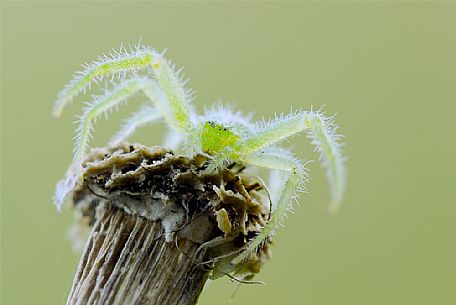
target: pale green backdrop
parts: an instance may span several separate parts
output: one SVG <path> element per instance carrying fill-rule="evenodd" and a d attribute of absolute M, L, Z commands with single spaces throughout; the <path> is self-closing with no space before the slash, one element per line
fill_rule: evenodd
<path fill-rule="evenodd" d="M 246 112 L 255 112 L 256 118 L 289 111 L 290 107 L 318 108 L 323 105 L 329 114 L 336 113 L 347 144 L 348 188 L 344 208 L 334 217 L 325 212 L 328 199 L 325 176 L 317 162 L 309 165 L 313 178 L 308 185 L 310 193 L 301 195 L 301 204 L 279 232 L 273 248 L 274 256 L 257 278 L 266 282 L 267 286 L 242 286 L 232 304 L 393 305 L 424 304 L 456 304 L 456 201 L 455 197 L 456 35 L 456 3 L 355 3 L 207 3 L 86 3 L 26 2 L 17 4 L 1 2 L 1 305 L 64 304 L 78 259 L 65 235 L 72 220 L 71 212 L 56 213 L 51 200 L 55 182 L 62 176 L 71 159 L 74 114 L 81 110 L 81 100 L 71 106 L 60 120 L 51 119 L 50 108 L 56 95 L 80 64 L 121 43 L 136 43 L 140 40 L 159 49 L 168 48 L 168 57 L 185 70 L 196 93 L 195 103 L 200 111 L 219 97 Z M 199 304 L 226 304 L 235 286 L 225 278 L 210 284 L 203 293 Z M 103 145 L 123 115 L 135 109 L 139 102 L 133 102 L 110 120 L 98 122 L 94 144 Z M 160 143 L 163 127 L 143 130 L 133 139 L 150 145 Z M 307 160 L 316 158 L 303 135 L 290 142 L 299 157 Z"/>

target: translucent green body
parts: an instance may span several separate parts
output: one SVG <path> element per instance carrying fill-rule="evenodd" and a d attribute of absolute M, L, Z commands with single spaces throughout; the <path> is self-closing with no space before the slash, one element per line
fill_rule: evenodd
<path fill-rule="evenodd" d="M 204 123 L 202 131 L 201 140 L 202 151 L 210 155 L 215 155 L 224 151 L 226 148 L 235 147 L 238 142 L 240 137 L 231 131 L 229 127 L 228 128 L 210 121 Z"/>

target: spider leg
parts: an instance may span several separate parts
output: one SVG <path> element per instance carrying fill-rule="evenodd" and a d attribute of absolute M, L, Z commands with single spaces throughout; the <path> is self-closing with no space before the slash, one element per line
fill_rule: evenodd
<path fill-rule="evenodd" d="M 168 102 L 169 112 L 173 119 L 171 127 L 177 130 L 185 129 L 190 126 L 190 114 L 189 103 L 191 99 L 191 92 L 185 89 L 185 82 L 180 77 L 173 64 L 164 58 L 163 55 L 148 47 L 143 47 L 129 53 L 125 51 L 118 53 L 111 58 L 106 57 L 87 65 L 84 71 L 77 73 L 75 77 L 69 82 L 59 94 L 54 104 L 52 113 L 56 117 L 60 116 L 65 106 L 72 102 L 73 98 L 78 95 L 81 91 L 85 91 L 93 82 L 97 82 L 105 77 L 124 74 L 128 72 L 135 72 L 149 69 L 152 77 L 157 83 Z M 145 88 L 149 92 L 151 88 Z"/>
<path fill-rule="evenodd" d="M 115 146 L 124 141 L 129 137 L 139 128 L 148 124 L 153 123 L 159 120 L 162 116 L 158 109 L 152 106 L 148 105 L 144 105 L 139 111 L 135 113 L 130 117 L 123 121 L 121 129 L 110 139 L 109 144 L 111 146 Z"/>
<path fill-rule="evenodd" d="M 143 79 L 130 79 L 116 86 L 112 91 L 105 94 L 104 96 L 95 98 L 92 102 L 88 104 L 79 120 L 79 126 L 76 131 L 73 161 L 63 179 L 59 181 L 56 187 L 54 198 L 56 206 L 60 210 L 66 198 L 74 188 L 83 178 L 82 160 L 88 148 L 89 141 L 93 130 L 93 124 L 100 115 L 106 114 L 124 101 L 143 89 L 147 82 Z"/>
<path fill-rule="evenodd" d="M 176 127 L 174 123 L 175 117 L 172 109 L 171 109 L 166 97 L 158 84 L 153 80 L 145 78 L 133 78 L 125 81 L 114 87 L 112 91 L 99 98 L 97 98 L 86 107 L 80 119 L 80 124 L 77 131 L 73 162 L 78 170 L 79 175 L 82 176 L 81 165 L 84 156 L 87 149 L 94 123 L 99 116 L 103 114 L 107 115 L 111 111 L 119 105 L 137 93 L 142 92 L 151 100 L 164 118 L 170 125 Z M 146 113 L 142 113 L 150 119 L 152 115 L 150 111 Z M 127 128 L 131 129 L 135 123 L 131 121 Z"/>
<path fill-rule="evenodd" d="M 253 153 L 280 142 L 300 132 L 310 129 L 312 120 L 314 116 L 312 113 L 305 111 L 299 111 L 301 112 L 294 113 L 284 116 L 278 117 L 270 121 L 270 122 L 259 128 L 259 130 L 248 137 L 241 143 L 247 154 Z"/>
<path fill-rule="evenodd" d="M 113 76 L 117 74 L 124 74 L 128 72 L 135 72 L 146 69 L 152 65 L 154 61 L 161 57 L 159 53 L 150 48 L 145 47 L 143 48 L 138 48 L 130 53 L 126 52 L 126 51 L 118 53 L 110 57 L 104 56 L 95 61 L 84 65 L 84 70 L 76 73 L 74 77 L 60 92 L 54 104 L 52 113 L 56 117 L 60 116 L 65 106 L 72 102 L 73 98 L 81 92 L 84 92 L 93 82 L 97 82 L 108 76 Z"/>
<path fill-rule="evenodd" d="M 132 96 L 144 89 L 144 88 L 150 80 L 140 79 L 132 79 L 125 81 L 117 86 L 110 92 L 108 92 L 103 96 L 95 98 L 92 102 L 88 104 L 79 120 L 79 126 L 76 131 L 75 144 L 73 162 L 76 172 L 79 177 L 82 177 L 82 161 L 87 150 L 93 128 L 93 124 L 96 122 L 97 118 L 103 114 L 107 115 L 111 111 Z"/>
<path fill-rule="evenodd" d="M 322 113 L 313 111 L 307 112 L 303 111 L 299 111 L 273 120 L 257 132 L 240 143 L 241 148 L 247 155 L 259 151 L 288 138 L 300 132 L 306 131 L 308 137 L 314 146 L 316 151 L 320 154 L 320 160 L 327 171 L 327 176 L 330 188 L 331 200 L 330 209 L 335 210 L 341 204 L 345 188 L 345 168 L 344 163 L 345 159 L 342 154 L 340 140 L 341 136 L 336 133 L 337 127 L 333 122 L 332 118 L 325 117 Z"/>
<path fill-rule="evenodd" d="M 173 120 L 168 122 L 171 128 L 177 131 L 187 130 L 191 125 L 190 115 L 191 111 L 190 106 L 190 102 L 192 99 L 192 92 L 186 89 L 185 86 L 186 81 L 183 81 L 178 72 L 175 71 L 174 65 L 169 62 L 165 59 L 161 58 L 162 59 L 153 65 L 153 75 L 164 94 L 169 104 L 169 110 Z"/>
<path fill-rule="evenodd" d="M 237 264 L 243 261 L 261 245 L 274 231 L 281 222 L 287 213 L 292 208 L 291 201 L 295 198 L 296 192 L 302 189 L 307 178 L 306 172 L 302 164 L 288 153 L 279 151 L 271 153 L 263 152 L 254 154 L 248 157 L 248 164 L 275 170 L 279 170 L 286 173 L 286 178 L 282 186 L 280 196 L 274 207 L 272 215 L 266 226 L 262 230 L 252 241 L 250 241 L 245 250 L 238 255 L 232 262 L 233 264 Z"/>
<path fill-rule="evenodd" d="M 132 78 L 124 81 L 114 87 L 112 91 L 108 92 L 103 96 L 95 98 L 84 110 L 83 114 L 79 119 L 79 126 L 76 131 L 73 161 L 64 178 L 57 185 L 54 198 L 58 208 L 61 207 L 65 199 L 77 183 L 83 178 L 82 161 L 87 150 L 93 129 L 93 125 L 98 117 L 103 114 L 107 115 L 111 111 L 125 101 L 137 93 L 142 92 L 150 99 L 169 124 L 177 129 L 178 124 L 174 124 L 174 115 L 164 92 L 154 79 L 140 78 Z"/>

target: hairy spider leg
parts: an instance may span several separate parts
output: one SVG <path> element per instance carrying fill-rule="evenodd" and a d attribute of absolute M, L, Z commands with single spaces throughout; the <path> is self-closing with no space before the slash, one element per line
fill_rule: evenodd
<path fill-rule="evenodd" d="M 266 124 L 242 142 L 242 146 L 247 154 L 256 152 L 280 142 L 302 131 L 307 130 L 311 127 L 311 113 L 304 111 L 293 113 L 287 115 L 277 117 Z"/>
<path fill-rule="evenodd" d="M 153 80 L 144 78 L 135 78 L 126 80 L 115 86 L 113 90 L 108 92 L 104 95 L 96 98 L 84 109 L 83 114 L 80 118 L 80 124 L 76 132 L 76 137 L 73 161 L 74 166 L 77 170 L 78 176 L 82 177 L 82 168 L 81 163 L 88 148 L 88 144 L 91 137 L 91 133 L 93 129 L 93 124 L 99 116 L 103 114 L 108 115 L 108 113 L 133 96 L 138 93 L 143 92 L 155 105 L 166 119 L 172 120 L 171 115 L 168 110 L 168 105 L 159 87 Z"/>
<path fill-rule="evenodd" d="M 176 71 L 173 65 L 169 62 L 160 54 L 154 50 L 149 48 L 139 48 L 131 53 L 126 52 L 121 52 L 111 58 L 106 57 L 87 65 L 85 70 L 76 74 L 74 78 L 69 82 L 59 94 L 53 108 L 53 115 L 57 117 L 61 115 L 63 108 L 73 100 L 73 98 L 90 86 L 92 82 L 101 80 L 103 77 L 118 74 L 125 74 L 128 72 L 135 72 L 149 68 L 151 72 L 151 78 L 155 79 L 161 89 L 169 104 L 170 111 L 173 115 L 173 123 L 170 127 L 177 130 L 186 129 L 190 126 L 189 112 L 189 103 L 191 99 L 191 92 L 185 89 L 185 83 L 179 75 L 179 71 Z"/>
<path fill-rule="evenodd" d="M 165 92 L 163 87 L 154 77 L 154 81 L 149 82 L 147 86 L 144 87 L 143 91 L 146 96 L 153 101 L 159 101 L 156 105 L 157 107 L 163 115 L 166 122 L 169 128 L 177 132 L 184 132 L 188 130 L 191 126 L 190 121 L 190 111 L 188 102 L 188 98 L 185 100 L 180 100 L 179 99 L 177 103 L 175 97 L 171 96 Z M 175 104 L 171 103 L 170 98 L 175 100 Z"/>
<path fill-rule="evenodd" d="M 176 118 L 175 109 L 171 108 L 160 86 L 153 80 L 145 78 L 135 78 L 126 80 L 114 87 L 112 91 L 106 93 L 104 96 L 97 98 L 85 108 L 80 120 L 80 125 L 77 131 L 73 162 L 78 170 L 79 174 L 82 178 L 81 171 L 81 164 L 88 147 L 88 143 L 90 139 L 93 124 L 99 116 L 103 114 L 107 115 L 109 111 L 111 111 L 123 102 L 127 100 L 137 93 L 142 92 L 150 99 L 159 110 L 161 114 L 169 124 L 177 129 L 178 127 L 174 125 Z"/>
<path fill-rule="evenodd" d="M 93 124 L 99 116 L 103 114 L 107 115 L 109 111 L 111 111 L 120 104 L 142 90 L 146 84 L 146 80 L 142 79 L 131 79 L 120 84 L 112 91 L 107 93 L 103 96 L 95 98 L 92 102 L 88 103 L 79 121 L 79 126 L 76 132 L 74 154 L 73 161 L 74 165 L 77 169 L 78 176 L 82 177 L 82 161 L 88 148 L 89 141 L 91 137 L 91 133 L 93 129 Z"/>
<path fill-rule="evenodd" d="M 341 204 L 345 188 L 345 173 L 344 160 L 341 150 L 341 144 L 337 142 L 341 137 L 336 133 L 337 127 L 332 121 L 332 118 L 325 117 L 321 112 L 312 112 L 299 111 L 282 117 L 275 118 L 260 130 L 241 142 L 241 146 L 247 156 L 252 153 L 257 152 L 272 145 L 282 141 L 300 132 L 306 131 L 315 149 L 320 155 L 320 160 L 326 169 L 328 181 L 330 188 L 331 200 L 330 209 L 335 210 Z"/>
<path fill-rule="evenodd" d="M 346 180 L 345 158 L 342 153 L 340 140 L 342 136 L 336 133 L 338 127 L 333 123 L 333 119 L 324 116 L 316 112 L 313 116 L 310 130 L 307 132 L 307 136 L 311 141 L 315 148 L 315 151 L 321 155 L 319 159 L 326 171 L 330 191 L 331 199 L 329 207 L 329 212 L 335 212 L 340 206 L 342 202 L 345 190 Z"/>
<path fill-rule="evenodd" d="M 286 154 L 262 152 L 259 152 L 248 157 L 247 164 L 275 170 L 280 170 L 286 172 L 287 176 L 281 190 L 281 194 L 270 219 L 267 224 L 255 238 L 249 242 L 245 250 L 235 257 L 232 263 L 237 264 L 242 262 L 262 244 L 278 226 L 292 206 L 291 203 L 295 196 L 297 191 L 304 187 L 304 183 L 307 179 L 305 170 L 302 164 L 291 156 Z"/>
<path fill-rule="evenodd" d="M 139 48 L 131 53 L 124 52 L 110 57 L 105 56 L 101 57 L 97 60 L 85 65 L 85 70 L 76 73 L 74 77 L 60 92 L 54 104 L 52 112 L 55 117 L 59 117 L 61 114 L 65 106 L 72 102 L 73 98 L 81 92 L 85 91 L 90 86 L 92 82 L 97 82 L 108 76 L 119 74 L 124 74 L 128 72 L 135 72 L 146 69 L 152 65 L 154 61 L 162 55 L 149 48 Z"/>
<path fill-rule="evenodd" d="M 185 89 L 185 82 L 179 76 L 179 72 L 175 72 L 174 66 L 165 59 L 161 58 L 153 65 L 154 77 L 164 94 L 169 104 L 169 108 L 172 115 L 173 123 L 169 122 L 171 128 L 177 131 L 185 131 L 189 129 L 191 125 L 190 118 L 190 106 L 189 104 L 192 98 L 192 91 Z"/>
<path fill-rule="evenodd" d="M 144 105 L 138 111 L 128 118 L 123 121 L 120 130 L 110 139 L 109 144 L 111 146 L 116 146 L 120 143 L 126 140 L 139 128 L 144 126 L 158 121 L 162 116 L 158 109 L 152 106 L 148 105 Z"/>

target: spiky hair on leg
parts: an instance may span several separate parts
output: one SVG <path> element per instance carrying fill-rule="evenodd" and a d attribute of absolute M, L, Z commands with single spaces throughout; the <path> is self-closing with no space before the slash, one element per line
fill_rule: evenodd
<path fill-rule="evenodd" d="M 142 71 L 148 71 L 150 77 L 155 79 L 167 99 L 175 119 L 177 128 L 187 128 L 189 124 L 188 110 L 193 95 L 192 91 L 185 88 L 187 80 L 183 80 L 182 69 L 176 69 L 175 65 L 170 61 L 164 58 L 165 50 L 161 53 L 150 47 L 141 46 L 138 44 L 136 48 L 128 50 L 122 46 L 119 52 L 115 51 L 108 56 L 107 55 L 99 56 L 99 59 L 83 65 L 84 69 L 76 73 L 74 77 L 60 92 L 53 106 L 52 112 L 54 117 L 59 117 L 63 111 L 64 107 L 72 102 L 76 96 L 90 87 L 92 83 L 97 83 L 104 78 L 111 77 L 112 82 L 115 76 L 126 78 L 127 73 L 135 76 Z"/>
<path fill-rule="evenodd" d="M 247 246 L 232 262 L 234 265 L 240 263 L 248 258 L 250 254 L 255 252 L 262 244 L 266 239 L 273 235 L 278 226 L 282 223 L 288 212 L 292 211 L 292 203 L 297 197 L 297 192 L 304 189 L 304 185 L 308 178 L 307 173 L 303 165 L 288 152 L 284 150 L 278 150 L 270 153 L 263 151 L 257 153 L 249 159 L 251 165 L 259 166 L 265 168 L 283 171 L 288 174 L 281 189 L 279 199 L 272 212 L 272 215 L 267 224 L 255 238 L 249 242 Z"/>
<path fill-rule="evenodd" d="M 73 79 L 60 91 L 54 104 L 52 112 L 54 117 L 59 117 L 65 106 L 71 103 L 76 96 L 90 87 L 92 83 L 97 83 L 107 77 L 111 77 L 111 82 L 117 74 L 117 76 L 124 76 L 128 73 L 135 74 L 152 66 L 163 56 L 163 53 L 159 53 L 155 50 L 149 47 L 144 47 L 139 44 L 134 48 L 132 48 L 128 51 L 125 47 L 121 46 L 120 51 L 113 50 L 109 55 L 104 54 L 98 57 L 98 59 L 90 62 L 83 65 L 83 70 L 76 72 Z"/>
<path fill-rule="evenodd" d="M 240 111 L 235 111 L 232 106 L 223 104 L 222 100 L 217 100 L 211 108 L 205 107 L 204 111 L 204 115 L 199 118 L 203 121 L 211 121 L 224 126 L 231 128 L 238 128 L 242 129 L 241 131 L 248 130 L 250 135 L 255 129 L 255 124 L 251 122 L 254 113 L 245 114 Z"/>
<path fill-rule="evenodd" d="M 73 162 L 74 166 L 78 169 L 77 172 L 78 176 L 82 177 L 82 161 L 86 153 L 93 129 L 93 125 L 102 114 L 106 116 L 120 105 L 142 90 L 149 80 L 137 78 L 139 79 L 130 79 L 125 81 L 114 87 L 113 91 L 107 91 L 103 96 L 95 96 L 92 102 L 86 103 L 82 116 L 79 117 L 79 126 L 76 131 Z"/>
<path fill-rule="evenodd" d="M 344 166 L 345 158 L 343 158 L 341 149 L 342 145 L 339 142 L 341 138 L 337 133 L 337 127 L 333 122 L 333 117 L 327 117 L 320 111 L 306 111 L 298 110 L 289 114 L 277 116 L 268 122 L 264 122 L 258 126 L 258 131 L 246 139 L 242 143 L 247 151 L 251 153 L 262 150 L 268 147 L 279 143 L 301 132 L 306 132 L 316 150 L 320 155 L 320 160 L 326 170 L 329 184 L 331 197 L 330 210 L 335 210 L 341 204 L 345 187 L 345 168 Z"/>
<path fill-rule="evenodd" d="M 319 154 L 319 159 L 326 171 L 328 181 L 330 188 L 331 201 L 329 207 L 330 212 L 335 212 L 341 205 L 344 194 L 346 181 L 345 164 L 346 159 L 342 153 L 342 145 L 341 140 L 343 136 L 337 133 L 338 126 L 334 122 L 334 116 L 329 117 L 325 116 L 323 112 L 319 111 L 311 111 L 311 127 L 307 132 L 307 136 L 315 147 L 315 151 Z"/>

